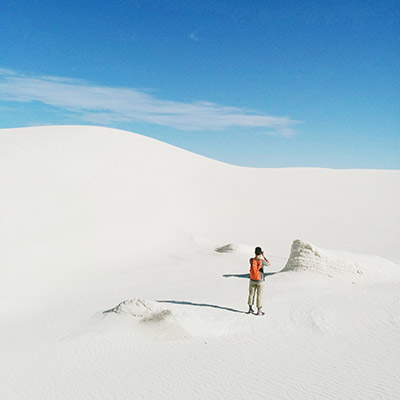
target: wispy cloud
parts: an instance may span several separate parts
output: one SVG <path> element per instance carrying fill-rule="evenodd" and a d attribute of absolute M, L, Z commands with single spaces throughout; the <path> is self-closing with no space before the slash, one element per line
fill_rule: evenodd
<path fill-rule="evenodd" d="M 195 41 L 199 42 L 200 40 L 199 35 L 199 31 L 194 31 L 190 33 L 189 38 Z"/>
<path fill-rule="evenodd" d="M 37 76 L 4 69 L 0 69 L 0 99 L 5 101 L 26 102 L 39 102 L 77 113 L 82 120 L 96 123 L 109 124 L 120 122 L 132 122 L 137 121 L 166 126 L 182 130 L 215 130 L 235 127 L 248 128 L 263 128 L 267 133 L 288 136 L 295 134 L 294 126 L 299 122 L 286 117 L 272 116 L 246 109 L 220 105 L 208 102 L 199 102 L 187 103 L 160 99 L 142 90 L 129 88 L 97 86 L 83 80 L 49 76 Z"/>

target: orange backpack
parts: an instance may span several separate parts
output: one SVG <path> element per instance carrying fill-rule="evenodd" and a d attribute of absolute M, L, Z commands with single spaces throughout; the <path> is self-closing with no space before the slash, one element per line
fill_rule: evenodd
<path fill-rule="evenodd" d="M 253 258 L 251 267 L 250 268 L 250 279 L 252 280 L 259 281 L 263 280 L 262 273 L 262 268 L 263 266 L 262 259 Z"/>

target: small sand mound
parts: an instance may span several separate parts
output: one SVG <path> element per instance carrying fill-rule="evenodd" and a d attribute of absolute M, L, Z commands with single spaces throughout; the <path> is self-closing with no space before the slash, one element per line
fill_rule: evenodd
<path fill-rule="evenodd" d="M 167 310 L 161 307 L 158 303 L 142 299 L 130 299 L 122 302 L 113 308 L 109 310 L 104 311 L 103 314 L 115 313 L 121 315 L 130 315 L 134 317 L 144 318 L 149 319 L 157 320 L 156 315 L 161 314 L 165 317 L 167 313 L 171 314 L 170 310 Z"/>
<path fill-rule="evenodd" d="M 104 317 L 102 320 L 104 328 L 112 330 L 124 328 L 128 334 L 133 334 L 139 340 L 180 340 L 189 338 L 192 336 L 181 324 L 170 309 L 163 308 L 158 302 L 135 298 L 128 300 L 122 302 L 113 308 L 102 312 Z"/>
<path fill-rule="evenodd" d="M 282 272 L 290 271 L 307 270 L 323 273 L 328 275 L 341 274 L 361 274 L 362 272 L 360 266 L 354 262 L 342 260 L 326 255 L 323 250 L 321 250 L 309 243 L 303 242 L 300 240 L 295 240 L 291 247 L 291 254 Z"/>

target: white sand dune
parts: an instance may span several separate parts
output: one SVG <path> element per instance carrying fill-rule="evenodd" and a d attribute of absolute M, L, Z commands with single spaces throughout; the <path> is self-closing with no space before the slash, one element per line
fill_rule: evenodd
<path fill-rule="evenodd" d="M 400 171 L 303 169 L 257 169 L 236 167 L 205 158 L 143 136 L 107 128 L 67 126 L 0 130 L 0 269 L 0 354 L 1 398 L 8 399 L 203 399 L 397 399 L 400 388 L 400 249 L 397 242 L 400 235 Z M 255 245 L 261 245 L 273 264 L 266 279 L 264 318 L 246 314 L 248 260 Z"/>

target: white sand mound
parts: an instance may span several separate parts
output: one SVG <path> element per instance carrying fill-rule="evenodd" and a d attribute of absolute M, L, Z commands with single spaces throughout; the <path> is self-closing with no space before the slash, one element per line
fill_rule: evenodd
<path fill-rule="evenodd" d="M 292 271 L 299 271 L 309 270 L 329 275 L 338 274 L 363 274 L 362 267 L 355 262 L 348 260 L 344 260 L 333 257 L 327 254 L 322 250 L 309 243 L 304 242 L 300 240 L 296 240 L 292 243 L 290 256 L 285 266 L 281 272 Z"/>
<path fill-rule="evenodd" d="M 171 310 L 167 310 L 161 307 L 160 304 L 152 301 L 141 299 L 130 299 L 122 302 L 113 308 L 109 310 L 104 311 L 103 314 L 115 313 L 121 315 L 129 315 L 135 317 L 143 317 L 147 318 L 155 315 L 156 314 L 170 314 Z"/>
<path fill-rule="evenodd" d="M 106 334 L 124 332 L 125 335 L 132 336 L 138 341 L 169 340 L 181 340 L 190 338 L 191 334 L 183 327 L 171 310 L 163 307 L 158 302 L 137 298 L 133 299 L 127 300 L 108 310 L 103 311 L 102 315 L 101 324 L 94 328 L 96 332 Z"/>
<path fill-rule="evenodd" d="M 147 323 L 156 323 L 161 322 L 173 316 L 171 310 L 162 307 L 159 303 L 152 301 L 141 299 L 130 299 L 122 302 L 113 308 L 109 310 L 104 311 L 102 315 L 107 315 L 113 313 L 119 315 L 123 315 L 135 317 L 140 318 L 140 322 Z"/>

